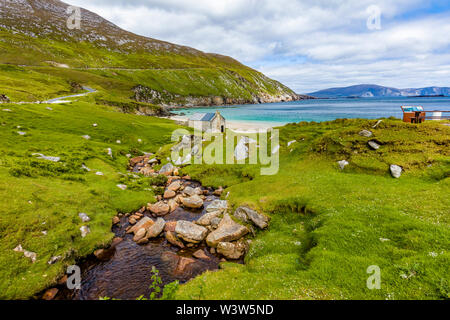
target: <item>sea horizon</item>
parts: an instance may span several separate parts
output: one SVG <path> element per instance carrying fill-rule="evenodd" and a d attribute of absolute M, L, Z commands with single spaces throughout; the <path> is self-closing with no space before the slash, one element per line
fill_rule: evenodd
<path fill-rule="evenodd" d="M 395 117 L 396 118 L 402 118 L 401 106 L 412 105 L 423 106 L 426 111 L 450 111 L 450 97 L 428 97 L 424 98 L 408 97 L 403 97 L 375 98 L 338 98 L 305 100 L 275 103 L 201 107 L 180 108 L 171 110 L 174 114 L 189 116 L 195 113 L 203 113 L 219 111 L 228 121 L 247 123 L 253 122 L 274 124 L 278 126 L 290 123 L 296 123 L 304 121 L 309 122 L 313 121 L 317 122 L 330 121 L 345 118 L 351 119 L 355 118 L 372 119 Z"/>

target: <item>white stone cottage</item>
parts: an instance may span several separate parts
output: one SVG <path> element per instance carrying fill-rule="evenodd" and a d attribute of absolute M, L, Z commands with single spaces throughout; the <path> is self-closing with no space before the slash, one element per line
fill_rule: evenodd
<path fill-rule="evenodd" d="M 191 116 L 188 121 L 188 126 L 195 128 L 200 128 L 203 132 L 218 133 L 225 132 L 226 126 L 226 121 L 224 117 L 217 111 L 214 113 L 196 113 Z"/>

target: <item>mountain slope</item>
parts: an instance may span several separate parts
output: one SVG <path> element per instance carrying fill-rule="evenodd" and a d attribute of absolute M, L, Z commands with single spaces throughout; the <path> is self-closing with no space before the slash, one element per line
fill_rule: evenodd
<path fill-rule="evenodd" d="M 171 105 L 183 105 L 187 103 L 210 105 L 213 101 L 235 103 L 250 103 L 284 101 L 294 100 L 299 98 L 293 91 L 276 81 L 268 78 L 261 73 L 243 65 L 232 58 L 216 54 L 208 54 L 195 49 L 141 36 L 125 31 L 94 13 L 81 8 L 81 28 L 70 30 L 67 26 L 67 21 L 71 15 L 66 10 L 69 5 L 57 0 L 0 0 L 0 64 L 11 64 L 30 69 L 34 72 L 42 72 L 42 67 L 63 68 L 87 73 L 86 77 L 90 79 L 92 73 L 102 77 L 115 78 L 122 82 L 121 75 L 116 76 L 117 71 L 127 71 L 126 77 L 138 78 L 143 81 L 132 82 L 130 86 L 123 88 L 122 93 L 127 92 L 122 98 L 135 97 L 133 89 L 141 85 L 149 91 L 157 91 L 159 96 L 164 96 L 167 100 L 143 99 L 147 102 Z M 20 96 L 20 92 L 12 92 L 14 88 L 0 88 L 0 93 L 7 93 Z M 178 80 L 175 93 L 172 86 L 175 72 Z M 65 82 L 74 80 L 66 70 Z M 145 70 L 151 70 L 151 82 L 145 75 Z M 30 92 L 31 96 L 37 97 L 40 90 L 36 93 Z M 54 77 L 54 72 L 44 72 Z M 101 72 L 112 71 L 102 76 Z"/>
<path fill-rule="evenodd" d="M 416 88 L 400 89 L 368 84 L 362 84 L 364 85 L 359 85 L 321 90 L 316 92 L 310 93 L 310 95 L 321 98 L 344 97 L 400 97 L 432 95 L 439 95 L 450 96 L 450 87 L 438 87 Z"/>

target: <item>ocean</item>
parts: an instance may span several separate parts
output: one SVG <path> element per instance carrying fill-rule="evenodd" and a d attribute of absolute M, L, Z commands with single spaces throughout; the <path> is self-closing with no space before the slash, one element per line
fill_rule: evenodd
<path fill-rule="evenodd" d="M 401 106 L 414 106 L 418 105 L 423 106 L 426 111 L 440 110 L 441 111 L 450 111 L 450 97 L 414 98 L 400 97 L 402 98 L 351 98 L 306 100 L 291 102 L 250 105 L 240 105 L 200 108 L 190 108 L 173 110 L 173 112 L 178 114 L 183 113 L 188 116 L 194 113 L 214 112 L 217 110 L 228 120 L 233 121 L 270 123 L 276 125 L 283 125 L 287 123 L 294 123 L 304 121 L 314 121 L 318 122 L 327 121 L 343 118 L 364 118 L 371 119 L 393 117 L 402 118 Z"/>

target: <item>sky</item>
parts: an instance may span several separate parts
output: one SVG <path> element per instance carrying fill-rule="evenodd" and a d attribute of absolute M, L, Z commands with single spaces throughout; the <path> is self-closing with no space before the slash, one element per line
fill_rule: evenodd
<path fill-rule="evenodd" d="M 301 93 L 309 93 L 321 89 L 359 84 L 375 84 L 399 88 L 435 86 L 450 86 L 450 0 L 239 0 L 66 0 L 65 2 L 91 10 L 124 29 L 137 34 L 192 47 L 203 51 L 228 55 Z"/>

